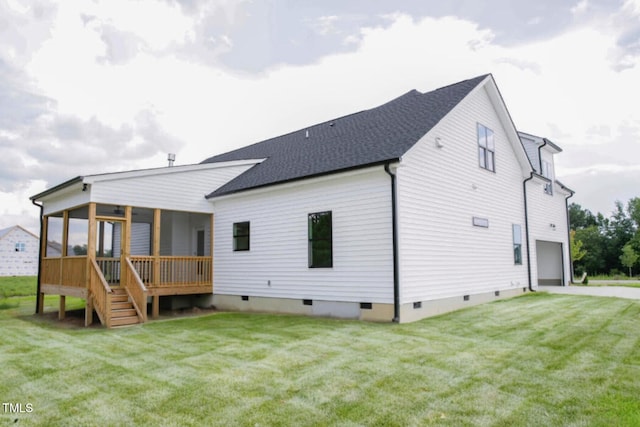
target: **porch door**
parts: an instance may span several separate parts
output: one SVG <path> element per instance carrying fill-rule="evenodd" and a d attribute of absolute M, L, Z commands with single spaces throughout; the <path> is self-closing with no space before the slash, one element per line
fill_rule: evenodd
<path fill-rule="evenodd" d="M 107 282 L 111 285 L 116 285 L 120 283 L 121 261 L 121 256 L 123 252 L 123 241 L 122 237 L 124 226 L 124 221 L 104 220 L 97 220 L 96 248 L 97 248 L 96 260 Z"/>
<path fill-rule="evenodd" d="M 203 229 L 198 229 L 200 230 L 196 230 L 196 256 L 205 256 L 205 230 Z"/>

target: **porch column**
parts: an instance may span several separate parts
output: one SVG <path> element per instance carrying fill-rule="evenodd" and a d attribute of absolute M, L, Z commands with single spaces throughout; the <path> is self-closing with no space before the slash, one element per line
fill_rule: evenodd
<path fill-rule="evenodd" d="M 92 297 L 90 290 L 91 273 L 93 266 L 91 261 L 95 261 L 96 255 L 97 222 L 96 219 L 96 203 L 89 203 L 88 208 L 88 232 L 86 277 L 87 297 L 85 301 L 85 326 L 89 326 L 92 322 L 93 318 L 93 310 Z"/>
<path fill-rule="evenodd" d="M 214 264 L 215 260 L 214 259 L 214 214 L 212 214 L 210 218 L 210 245 L 211 267 L 210 276 L 212 287 L 212 292 L 213 290 L 213 284 Z"/>
<path fill-rule="evenodd" d="M 65 319 L 65 305 L 66 299 L 65 295 L 60 295 L 59 306 L 59 312 L 58 319 L 61 320 Z"/>
<path fill-rule="evenodd" d="M 154 209 L 153 232 L 153 246 L 152 250 L 153 260 L 153 275 L 152 286 L 160 284 L 160 244 L 161 222 L 161 209 Z M 157 319 L 159 316 L 159 296 L 154 294 L 152 301 L 152 318 Z"/>
<path fill-rule="evenodd" d="M 64 260 L 68 255 L 68 242 L 69 220 L 69 211 L 65 210 L 63 213 L 63 223 L 62 244 L 61 257 L 60 262 L 61 262 L 59 279 L 58 282 L 59 285 L 64 285 L 64 269 L 65 265 Z M 59 314 L 58 316 L 59 320 L 63 320 L 65 317 L 65 296 L 60 294 L 59 307 Z"/>
<path fill-rule="evenodd" d="M 122 251 L 120 261 L 122 266 L 124 266 L 126 262 L 126 258 L 130 258 L 131 238 L 131 230 L 132 210 L 132 206 L 125 206 L 125 222 L 123 227 L 122 238 Z M 127 285 L 126 281 L 128 276 L 121 274 L 120 280 L 123 287 Z"/>

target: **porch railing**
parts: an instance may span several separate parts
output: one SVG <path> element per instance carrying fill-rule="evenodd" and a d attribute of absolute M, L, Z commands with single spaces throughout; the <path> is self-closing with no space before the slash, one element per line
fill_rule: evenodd
<path fill-rule="evenodd" d="M 54 285 L 59 285 L 82 288 L 86 288 L 86 276 L 87 256 L 75 256 L 73 257 L 43 258 L 42 262 L 42 270 L 41 275 L 42 283 Z"/>
<path fill-rule="evenodd" d="M 129 258 L 126 258 L 124 273 L 126 278 L 123 282 L 128 294 L 139 317 L 142 322 L 147 322 L 147 290 L 134 266 Z"/>
<path fill-rule="evenodd" d="M 112 292 L 99 266 L 95 260 L 91 260 L 90 275 L 89 285 L 90 297 L 92 299 L 92 303 L 100 319 L 101 323 L 107 327 L 111 327 L 111 300 Z"/>
<path fill-rule="evenodd" d="M 116 284 L 120 283 L 121 267 L 120 258 L 113 258 L 99 257 L 95 259 L 102 272 L 107 283 L 110 284 Z"/>
<path fill-rule="evenodd" d="M 149 256 L 131 256 L 131 262 L 138 273 L 143 283 L 150 287 L 169 287 L 192 286 L 201 286 L 212 285 L 212 257 L 184 256 L 165 256 L 157 257 Z"/>

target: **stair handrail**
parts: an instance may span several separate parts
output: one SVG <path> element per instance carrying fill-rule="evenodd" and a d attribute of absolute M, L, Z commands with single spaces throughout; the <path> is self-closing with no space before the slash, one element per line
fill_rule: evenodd
<path fill-rule="evenodd" d="M 129 257 L 125 257 L 125 261 L 127 278 L 124 282 L 124 285 L 139 318 L 143 323 L 147 321 L 147 303 L 148 291 L 141 279 L 137 271 L 134 267 Z"/>
<path fill-rule="evenodd" d="M 91 305 L 95 309 L 102 324 L 108 328 L 111 326 L 111 301 L 112 291 L 95 259 L 90 259 L 92 267 L 90 273 L 89 287 L 90 295 L 87 296 L 93 300 Z"/>

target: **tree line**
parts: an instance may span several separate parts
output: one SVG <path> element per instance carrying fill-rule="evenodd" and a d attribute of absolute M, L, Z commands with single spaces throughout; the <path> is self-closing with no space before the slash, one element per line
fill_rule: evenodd
<path fill-rule="evenodd" d="M 573 264 L 576 277 L 585 272 L 590 276 L 599 274 L 631 276 L 640 270 L 640 198 L 636 197 L 629 200 L 626 205 L 619 201 L 615 202 L 615 208 L 610 217 L 606 217 L 600 213 L 595 214 L 576 203 L 572 203 L 569 208 L 571 247 Z"/>

